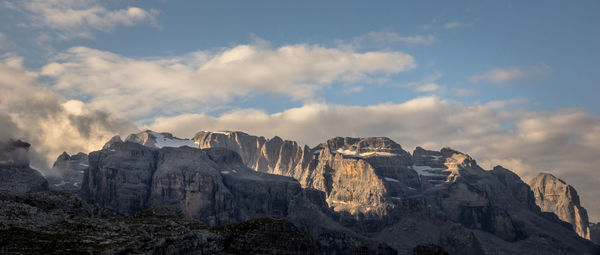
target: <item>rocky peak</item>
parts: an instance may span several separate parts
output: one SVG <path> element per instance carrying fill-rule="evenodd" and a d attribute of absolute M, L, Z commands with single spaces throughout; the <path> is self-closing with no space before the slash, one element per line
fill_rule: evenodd
<path fill-rule="evenodd" d="M 119 135 L 116 135 L 114 136 L 106 143 L 104 145 L 102 148 L 102 149 L 106 149 L 110 147 L 113 143 L 119 142 L 123 142 L 123 141 Z"/>
<path fill-rule="evenodd" d="M 64 191 L 72 193 L 78 193 L 81 189 L 81 185 L 84 173 L 89 168 L 88 155 L 82 152 L 72 155 L 64 152 L 60 155 L 59 155 L 53 165 L 52 170 L 59 175 L 57 176 L 49 176 L 48 179 L 51 190 L 52 189 Z"/>
<path fill-rule="evenodd" d="M 350 138 L 352 137 L 337 137 L 327 141 L 317 147 L 322 148 L 326 148 L 333 153 L 339 153 L 346 156 L 355 157 L 384 156 L 408 156 L 407 152 L 403 150 L 401 146 L 392 140 L 386 137 Z"/>
<path fill-rule="evenodd" d="M 48 182 L 37 170 L 30 168 L 29 163 L 28 151 L 31 145 L 20 140 L 11 140 L 5 141 L 0 141 L 0 190 L 11 193 L 25 193 L 41 191 L 48 189 Z"/>
<path fill-rule="evenodd" d="M 70 156 L 67 152 L 63 152 L 62 154 L 58 156 L 54 164 L 53 163 L 53 167 L 54 165 L 55 167 L 58 162 L 62 162 L 70 160 Z"/>
<path fill-rule="evenodd" d="M 553 212 L 562 220 L 571 224 L 577 233 L 577 234 L 586 239 L 590 239 L 590 232 L 587 211 L 580 204 L 580 200 L 576 190 L 562 180 L 549 173 L 540 173 L 528 183 L 535 194 L 536 203 L 542 211 L 549 212 Z"/>
<path fill-rule="evenodd" d="M 193 140 L 187 139 L 183 139 L 175 137 L 170 133 L 163 132 L 159 133 L 151 130 L 146 130 L 136 134 L 130 134 L 125 140 L 125 142 L 131 142 L 140 144 L 149 147 L 153 148 L 172 147 L 178 147 L 185 146 L 197 148 L 198 146 Z"/>
<path fill-rule="evenodd" d="M 29 166 L 29 161 L 28 152 L 31 145 L 29 143 L 18 140 L 13 140 L 11 139 L 7 141 L 0 141 L 0 165 L 10 165 L 22 167 Z"/>

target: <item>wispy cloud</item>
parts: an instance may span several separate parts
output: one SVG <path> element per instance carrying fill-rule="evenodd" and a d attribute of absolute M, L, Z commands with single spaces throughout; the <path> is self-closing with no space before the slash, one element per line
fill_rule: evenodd
<path fill-rule="evenodd" d="M 516 67 L 496 68 L 490 70 L 482 74 L 476 75 L 469 77 L 469 80 L 474 83 L 483 82 L 488 82 L 499 85 L 503 84 L 507 84 L 515 81 L 532 79 L 549 71 L 550 67 L 546 65 L 540 65 L 542 66 L 530 67 L 524 67 L 520 68 Z"/>
<path fill-rule="evenodd" d="M 123 9 L 119 9 L 111 10 L 102 5 L 103 1 L 87 0 L 35 0 L 31 1 L 21 2 L 7 4 L 8 7 L 24 12 L 30 20 L 26 25 L 35 27 L 48 28 L 54 30 L 59 38 L 65 40 L 76 38 L 94 38 L 94 31 L 99 31 L 108 32 L 119 26 L 131 26 L 139 24 L 149 23 L 157 26 L 155 18 L 157 15 L 157 10 L 146 10 L 136 7 L 127 7 Z"/>
<path fill-rule="evenodd" d="M 490 70 L 485 73 L 478 75 L 473 76 L 468 79 L 475 83 L 485 81 L 497 84 L 501 84 L 509 82 L 516 80 L 520 80 L 526 77 L 525 73 L 521 70 L 517 68 L 512 67 L 510 68 L 497 68 Z"/>
<path fill-rule="evenodd" d="M 453 96 L 460 97 L 464 97 L 473 96 L 477 94 L 477 91 L 472 89 L 458 88 L 453 88 L 451 91 L 451 95 Z"/>
<path fill-rule="evenodd" d="M 366 43 L 383 44 L 394 44 L 399 43 L 415 45 L 429 45 L 435 42 L 436 40 L 435 36 L 430 34 L 424 35 L 404 36 L 393 32 L 377 31 L 373 31 L 354 38 L 349 42 L 343 42 L 340 44 L 348 46 L 348 45 L 352 48 L 359 48 Z"/>
<path fill-rule="evenodd" d="M 460 22 L 454 21 L 456 22 L 449 22 L 442 25 L 443 28 L 447 30 L 463 27 L 467 26 L 469 25 Z"/>
<path fill-rule="evenodd" d="M 438 72 L 432 75 L 426 77 L 416 82 L 411 82 L 403 84 L 400 86 L 410 88 L 417 92 L 437 92 L 443 90 L 443 87 L 436 82 L 436 81 L 442 77 L 442 74 Z"/>

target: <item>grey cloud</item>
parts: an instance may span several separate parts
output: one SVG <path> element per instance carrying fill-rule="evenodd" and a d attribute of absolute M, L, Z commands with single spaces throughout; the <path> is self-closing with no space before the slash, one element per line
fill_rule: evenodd
<path fill-rule="evenodd" d="M 1 139 L 21 139 L 32 144 L 30 154 L 31 164 L 46 174 L 51 174 L 48 167 L 61 152 L 65 151 L 69 153 L 86 152 L 100 148 L 105 141 L 115 134 L 125 134 L 137 131 L 136 127 L 133 123 L 115 118 L 106 112 L 90 109 L 82 103 L 76 105 L 80 109 L 73 109 L 72 104 L 68 105 L 61 101 L 60 97 L 45 89 L 36 80 L 36 76 L 24 70 L 7 66 L 0 62 L 0 88 L 3 92 L 0 96 L 0 126 L 2 130 Z"/>

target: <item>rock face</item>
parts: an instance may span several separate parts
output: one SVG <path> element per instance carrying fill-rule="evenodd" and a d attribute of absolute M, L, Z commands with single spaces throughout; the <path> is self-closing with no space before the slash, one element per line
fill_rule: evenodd
<path fill-rule="evenodd" d="M 525 209 L 534 211 L 538 210 L 528 187 L 517 175 L 503 168 L 498 168 L 490 172 L 483 170 L 468 155 L 446 148 L 436 152 L 417 148 L 413 155 L 403 150 L 401 146 L 388 138 L 381 137 L 363 138 L 333 138 L 311 149 L 298 146 L 296 142 L 285 141 L 278 137 L 270 139 L 248 135 L 240 132 L 200 132 L 193 138 L 200 148 L 223 147 L 239 152 L 246 165 L 258 171 L 295 177 L 304 187 L 309 187 L 325 192 L 327 204 L 337 212 L 345 212 L 360 218 L 380 220 L 375 222 L 383 223 L 388 218 L 393 218 L 406 213 L 414 214 L 418 211 L 426 211 L 426 199 L 429 207 L 442 212 L 450 219 L 460 222 L 469 227 L 480 229 L 493 233 L 509 241 L 514 241 L 523 237 L 506 208 L 517 210 Z M 365 227 L 378 229 L 381 225 L 374 223 Z M 512 191 L 508 196 L 503 193 L 508 189 Z"/>
<path fill-rule="evenodd" d="M 198 219 L 209 225 L 218 225 L 266 216 L 287 217 L 292 209 L 291 201 L 308 199 L 297 181 L 288 177 L 260 173 L 247 168 L 237 153 L 221 148 L 207 149 L 203 150 L 186 147 L 168 147 L 157 149 L 130 142 L 118 142 L 103 150 L 90 153 L 89 159 L 90 167 L 85 176 L 83 191 L 90 202 L 129 215 L 153 206 L 166 205 L 179 207 L 184 217 Z"/>
<path fill-rule="evenodd" d="M 29 160 L 27 154 L 31 144 L 17 140 L 8 140 L 10 141 L 0 142 L 0 190 L 13 193 L 25 193 L 41 191 L 48 189 L 48 183 L 38 171 L 29 167 Z"/>
<path fill-rule="evenodd" d="M 567 184 L 563 181 L 548 173 L 541 173 L 529 182 L 529 184 L 535 195 L 537 205 L 545 212 L 553 212 L 562 220 L 571 224 L 579 236 L 586 239 L 591 239 L 590 231 L 587 212 L 580 204 L 580 200 L 576 190 L 571 186 Z"/>
<path fill-rule="evenodd" d="M 302 186 L 316 189 L 325 192 L 328 204 L 336 211 L 344 211 L 360 217 L 380 216 L 388 214 L 389 209 L 397 207 L 399 203 L 399 197 L 409 194 L 416 194 L 420 188 L 418 176 L 410 167 L 412 163 L 410 154 L 403 150 L 400 145 L 387 138 L 368 138 L 364 139 L 346 138 L 334 138 L 312 149 L 306 146 L 300 147 L 296 142 L 284 140 L 278 137 L 267 139 L 261 137 L 251 136 L 241 132 L 200 132 L 193 138 L 200 148 L 208 148 L 221 147 L 232 150 L 240 154 L 245 165 L 260 172 L 289 176 L 299 181 Z"/>
<path fill-rule="evenodd" d="M 51 189 L 61 190 L 72 193 L 78 193 L 81 189 L 81 183 L 83 179 L 84 172 L 88 169 L 89 165 L 88 159 L 88 155 L 84 153 L 79 153 L 72 155 L 63 152 L 56 160 L 52 168 L 59 176 L 47 178 Z"/>

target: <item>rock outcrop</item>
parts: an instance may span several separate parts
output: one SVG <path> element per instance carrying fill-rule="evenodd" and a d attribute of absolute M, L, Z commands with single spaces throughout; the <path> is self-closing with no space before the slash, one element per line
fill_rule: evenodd
<path fill-rule="evenodd" d="M 48 181 L 36 170 L 29 167 L 29 159 L 27 154 L 31 144 L 18 140 L 10 140 L 8 141 L 0 141 L 0 190 L 13 193 L 27 193 L 48 190 Z"/>
<path fill-rule="evenodd" d="M 529 184 L 535 195 L 537 205 L 545 212 L 553 212 L 562 220 L 571 224 L 579 236 L 586 239 L 591 239 L 587 210 L 581 206 L 579 197 L 576 190 L 571 186 L 567 184 L 563 181 L 548 173 L 540 173 L 528 183 Z"/>

